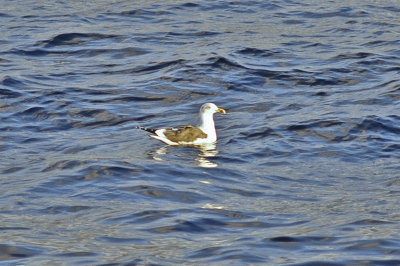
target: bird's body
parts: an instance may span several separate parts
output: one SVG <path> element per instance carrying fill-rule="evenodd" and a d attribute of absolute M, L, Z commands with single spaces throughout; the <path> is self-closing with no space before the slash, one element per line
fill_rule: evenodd
<path fill-rule="evenodd" d="M 226 114 L 226 112 L 223 108 L 218 108 L 215 104 L 211 103 L 205 103 L 200 109 L 200 113 L 201 123 L 199 127 L 192 126 L 188 125 L 177 128 L 166 128 L 154 129 L 144 128 L 140 127 L 140 129 L 147 131 L 151 133 L 150 137 L 161 141 L 169 145 L 198 145 L 203 144 L 212 143 L 216 142 L 217 138 L 213 114 L 217 112 Z"/>

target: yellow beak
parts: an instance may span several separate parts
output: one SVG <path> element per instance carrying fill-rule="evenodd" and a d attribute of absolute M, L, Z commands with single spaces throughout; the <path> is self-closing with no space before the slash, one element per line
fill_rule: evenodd
<path fill-rule="evenodd" d="M 221 108 L 218 108 L 216 112 L 223 113 L 221 114 L 226 114 L 226 113 L 225 109 Z"/>

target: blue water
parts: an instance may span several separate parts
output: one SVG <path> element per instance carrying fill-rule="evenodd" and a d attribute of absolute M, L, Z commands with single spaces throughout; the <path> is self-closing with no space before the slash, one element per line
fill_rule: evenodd
<path fill-rule="evenodd" d="M 11 265 L 205 265 L 391 265 L 400 264 L 400 16 L 400 9 L 396 1 L 197 1 L 51 1 L 6 1 L 0 6 L 0 247 L 0 265 Z M 229 113 L 215 116 L 219 140 L 215 147 L 207 151 L 192 147 L 169 147 L 149 137 L 135 126 L 158 127 L 195 123 L 199 107 L 206 102 L 214 102 Z"/>

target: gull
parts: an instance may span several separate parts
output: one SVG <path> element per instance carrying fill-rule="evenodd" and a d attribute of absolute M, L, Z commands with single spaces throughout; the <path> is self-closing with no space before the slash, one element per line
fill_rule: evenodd
<path fill-rule="evenodd" d="M 219 113 L 226 114 L 225 110 L 216 106 L 214 103 L 206 103 L 201 106 L 200 111 L 200 115 L 201 123 L 198 127 L 189 125 L 180 126 L 179 128 L 160 128 L 154 129 L 142 127 L 137 127 L 153 134 L 149 137 L 159 140 L 169 145 L 195 145 L 208 144 L 216 142 L 217 138 L 214 119 L 213 117 L 214 113 Z"/>

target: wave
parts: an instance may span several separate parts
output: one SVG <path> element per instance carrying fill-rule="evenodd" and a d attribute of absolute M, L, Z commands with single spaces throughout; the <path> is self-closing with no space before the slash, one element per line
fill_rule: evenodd
<path fill-rule="evenodd" d="M 59 34 L 55 36 L 50 39 L 37 42 L 36 46 L 41 46 L 45 48 L 49 48 L 63 46 L 81 46 L 89 43 L 94 41 L 103 40 L 116 40 L 116 41 L 120 40 L 121 36 L 117 35 L 108 34 L 92 33 L 62 33 L 64 34 Z"/>
<path fill-rule="evenodd" d="M 92 57 L 108 55 L 113 58 L 127 58 L 133 56 L 138 56 L 143 55 L 149 53 L 146 49 L 134 48 L 110 49 L 98 49 L 94 48 L 71 50 L 58 50 L 41 48 L 39 49 L 26 50 L 24 49 L 12 49 L 7 53 L 23 56 L 41 57 L 42 56 L 56 56 L 60 57 L 69 56 Z"/>
<path fill-rule="evenodd" d="M 400 128 L 396 125 L 400 122 L 400 117 L 396 115 L 393 115 L 386 118 L 371 116 L 359 119 L 339 120 L 321 120 L 311 121 L 299 124 L 290 125 L 285 128 L 288 130 L 304 136 L 312 136 L 325 139 L 325 140 L 337 142 L 343 142 L 357 139 L 362 140 L 371 138 L 375 140 L 377 136 L 380 140 L 390 139 L 390 135 L 387 137 L 387 133 L 396 135 L 400 133 Z M 330 129 L 327 132 L 326 129 Z"/>

